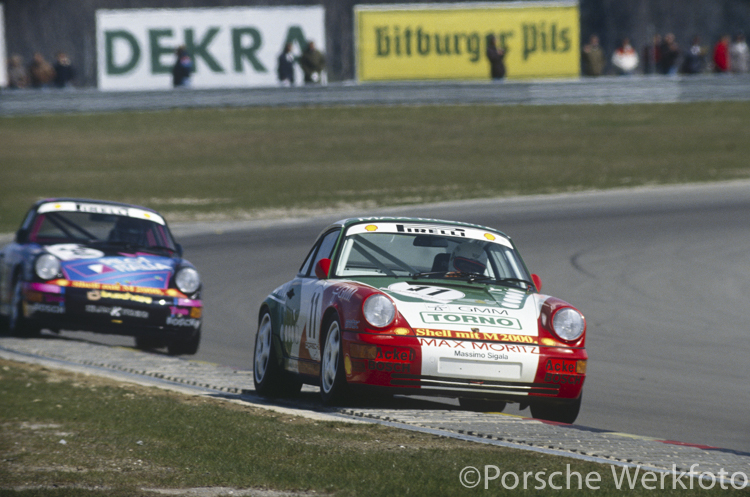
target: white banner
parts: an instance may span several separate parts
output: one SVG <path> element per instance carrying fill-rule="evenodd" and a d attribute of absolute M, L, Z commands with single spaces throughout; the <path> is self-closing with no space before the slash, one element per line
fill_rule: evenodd
<path fill-rule="evenodd" d="M 137 90 L 168 89 L 172 87 L 172 68 L 176 60 L 175 49 L 183 44 L 195 63 L 190 85 L 194 88 L 222 88 L 278 85 L 277 60 L 287 42 L 292 42 L 294 55 L 299 55 L 309 41 L 313 41 L 317 49 L 325 53 L 324 10 L 322 6 L 306 7 L 285 7 L 180 9 L 97 10 L 96 17 L 98 87 L 103 90 Z M 296 83 L 301 85 L 301 73 L 297 67 Z"/>
<path fill-rule="evenodd" d="M 7 71 L 7 67 L 6 48 L 4 27 L 5 23 L 4 18 L 4 7 L 2 3 L 0 3 L 0 88 L 5 88 L 8 84 Z"/>

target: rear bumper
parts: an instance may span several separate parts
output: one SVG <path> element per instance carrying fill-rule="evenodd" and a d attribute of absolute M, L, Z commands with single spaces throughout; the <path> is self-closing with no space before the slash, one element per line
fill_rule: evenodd
<path fill-rule="evenodd" d="M 143 336 L 163 338 L 189 338 L 199 333 L 202 323 L 202 301 L 189 299 L 179 295 L 170 295 L 174 290 L 149 289 L 149 293 L 131 292 L 126 289 L 112 290 L 74 288 L 42 283 L 25 283 L 22 290 L 24 315 L 32 325 L 42 328 L 88 331 L 99 333 L 132 336 Z"/>

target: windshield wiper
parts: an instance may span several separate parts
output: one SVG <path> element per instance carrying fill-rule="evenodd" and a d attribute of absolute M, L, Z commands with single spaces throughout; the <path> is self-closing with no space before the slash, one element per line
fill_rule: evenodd
<path fill-rule="evenodd" d="M 527 285 L 527 289 L 531 288 L 535 288 L 535 284 L 527 279 L 509 277 L 507 278 L 500 278 L 498 281 L 501 283 L 522 283 Z"/>
<path fill-rule="evenodd" d="M 433 272 L 420 272 L 411 274 L 410 277 L 414 279 L 424 278 L 428 278 L 432 276 L 442 276 L 449 279 L 455 278 L 460 279 L 465 279 L 471 283 L 479 281 L 494 281 L 494 278 L 480 273 L 463 272 L 455 271 L 437 271 Z"/>

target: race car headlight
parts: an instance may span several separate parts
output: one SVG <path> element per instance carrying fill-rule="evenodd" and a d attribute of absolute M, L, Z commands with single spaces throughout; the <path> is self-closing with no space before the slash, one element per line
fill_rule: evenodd
<path fill-rule="evenodd" d="M 382 294 L 374 294 L 367 298 L 364 304 L 363 309 L 364 316 L 368 323 L 377 328 L 384 328 L 393 322 L 396 313 L 395 306 L 389 298 Z"/>
<path fill-rule="evenodd" d="M 57 276 L 61 268 L 60 261 L 54 256 L 50 254 L 44 254 L 36 259 L 34 266 L 35 272 L 38 277 L 44 280 L 48 280 Z"/>
<path fill-rule="evenodd" d="M 581 313 L 571 308 L 563 308 L 555 313 L 552 320 L 552 326 L 555 333 L 564 340 L 569 341 L 577 340 L 583 334 L 585 326 L 583 317 Z"/>
<path fill-rule="evenodd" d="M 201 284 L 198 272 L 194 269 L 186 266 L 178 271 L 175 277 L 175 284 L 180 291 L 186 294 L 191 294 L 198 290 Z"/>

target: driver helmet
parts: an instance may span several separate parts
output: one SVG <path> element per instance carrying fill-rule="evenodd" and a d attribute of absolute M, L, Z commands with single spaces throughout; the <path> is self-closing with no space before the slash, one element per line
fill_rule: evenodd
<path fill-rule="evenodd" d="M 482 242 L 472 241 L 466 241 L 456 246 L 451 255 L 450 264 L 453 269 L 460 272 L 484 274 L 487 265 L 487 255 L 484 250 Z"/>
<path fill-rule="evenodd" d="M 115 226 L 110 233 L 108 237 L 109 241 L 122 242 L 138 245 L 146 245 L 145 240 L 145 233 L 143 223 L 136 219 L 122 217 L 117 222 Z"/>

